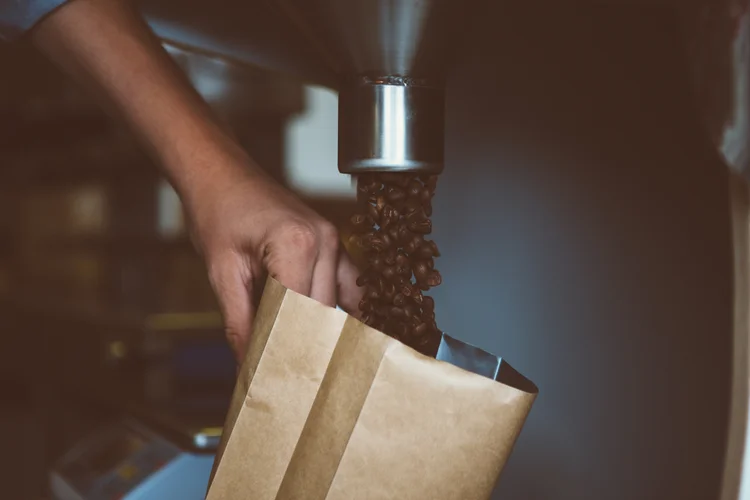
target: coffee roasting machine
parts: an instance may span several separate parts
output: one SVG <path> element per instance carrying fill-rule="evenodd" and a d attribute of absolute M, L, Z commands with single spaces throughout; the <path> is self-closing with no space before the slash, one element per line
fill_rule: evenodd
<path fill-rule="evenodd" d="M 470 22 L 468 15 L 481 12 L 478 0 L 466 2 L 429 0 L 272 0 L 249 2 L 190 0 L 144 0 L 142 8 L 156 34 L 173 45 L 238 62 L 296 75 L 307 81 L 336 89 L 339 93 L 338 171 L 356 176 L 374 173 L 412 173 L 420 175 L 438 175 L 444 170 L 445 81 Z M 164 481 L 173 481 L 175 489 L 185 476 L 207 479 L 211 460 L 181 458 L 180 451 L 146 431 L 128 423 L 94 438 L 66 459 L 54 476 L 60 490 L 67 470 L 75 470 L 76 457 L 91 457 L 102 438 L 118 442 L 149 442 L 148 446 L 125 445 L 126 452 L 101 471 L 101 478 L 116 476 L 115 470 L 133 471 L 126 467 L 141 450 L 167 450 L 172 466 L 168 474 L 139 475 L 117 499 L 200 498 L 207 485 L 195 483 L 193 493 L 169 489 Z M 735 101 L 717 109 L 712 102 L 701 102 L 713 135 L 728 162 L 740 170 L 746 170 L 747 118 L 747 82 L 739 76 L 747 73 L 747 51 L 740 49 L 750 26 L 746 13 L 737 22 L 740 28 L 712 49 L 730 60 L 731 70 L 721 81 Z M 696 57 L 696 72 L 705 83 L 711 80 L 704 74 L 710 62 Z M 107 495 L 94 496 L 78 491 L 60 499 L 115 498 Z M 706 33 L 693 32 L 696 45 L 709 43 Z M 158 489 L 151 489 L 150 483 L 158 484 Z M 91 485 L 98 479 L 89 478 Z"/>

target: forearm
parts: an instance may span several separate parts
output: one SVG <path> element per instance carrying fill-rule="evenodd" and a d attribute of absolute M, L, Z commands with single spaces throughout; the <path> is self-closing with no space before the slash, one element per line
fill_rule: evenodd
<path fill-rule="evenodd" d="M 31 34 L 37 47 L 64 70 L 97 95 L 102 103 L 124 119 L 163 168 L 181 194 L 191 197 L 202 184 L 216 179 L 221 170 L 234 168 L 243 163 L 244 155 L 227 131 L 218 124 L 207 105 L 194 90 L 137 13 L 126 0 L 73 0 L 43 21 Z"/>

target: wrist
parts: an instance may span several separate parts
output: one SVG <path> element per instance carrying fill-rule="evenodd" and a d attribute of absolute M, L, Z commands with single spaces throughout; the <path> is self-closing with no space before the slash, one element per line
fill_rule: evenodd
<path fill-rule="evenodd" d="M 204 143 L 191 143 L 163 161 L 162 166 L 167 176 L 182 200 L 184 206 L 191 218 L 199 218 L 202 213 L 215 209 L 221 200 L 229 198 L 230 192 L 240 187 L 261 179 L 264 173 L 252 160 L 247 153 L 231 140 L 225 141 L 208 141 Z"/>

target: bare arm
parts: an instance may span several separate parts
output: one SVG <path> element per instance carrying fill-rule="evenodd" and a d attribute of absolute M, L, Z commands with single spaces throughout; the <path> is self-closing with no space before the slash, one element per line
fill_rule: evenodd
<path fill-rule="evenodd" d="M 246 350 L 256 306 L 253 299 L 267 273 L 276 278 L 287 287 L 331 306 L 338 304 L 352 314 L 356 314 L 361 291 L 356 285 L 356 269 L 340 247 L 335 228 L 262 172 L 214 118 L 208 106 L 193 89 L 137 13 L 125 0 L 72 0 L 42 21 L 32 32 L 32 39 L 40 50 L 86 87 L 128 124 L 162 167 L 179 193 L 190 217 L 196 242 L 206 260 L 210 278 L 224 314 L 228 338 L 240 362 Z"/>
<path fill-rule="evenodd" d="M 206 104 L 194 90 L 138 14 L 127 0 L 73 0 L 41 22 L 31 35 L 35 45 L 65 71 L 98 96 L 103 105 L 113 111 L 129 124 L 166 172 L 179 191 L 190 199 L 199 195 L 194 188 L 216 177 L 215 169 L 220 169 L 225 176 L 226 170 L 239 162 L 248 167 L 251 163 L 226 130 L 220 127 Z"/>

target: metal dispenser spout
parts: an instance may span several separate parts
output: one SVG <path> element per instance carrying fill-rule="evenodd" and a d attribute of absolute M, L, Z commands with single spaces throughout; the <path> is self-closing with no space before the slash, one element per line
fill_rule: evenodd
<path fill-rule="evenodd" d="M 446 74 L 460 47 L 458 41 L 467 27 L 464 22 L 475 9 L 471 1 L 447 0 L 270 0 L 281 9 L 319 55 L 329 71 L 335 74 L 339 87 L 338 163 L 341 173 L 357 174 L 379 171 L 395 172 L 402 171 L 439 174 L 444 168 L 445 82 Z"/>

